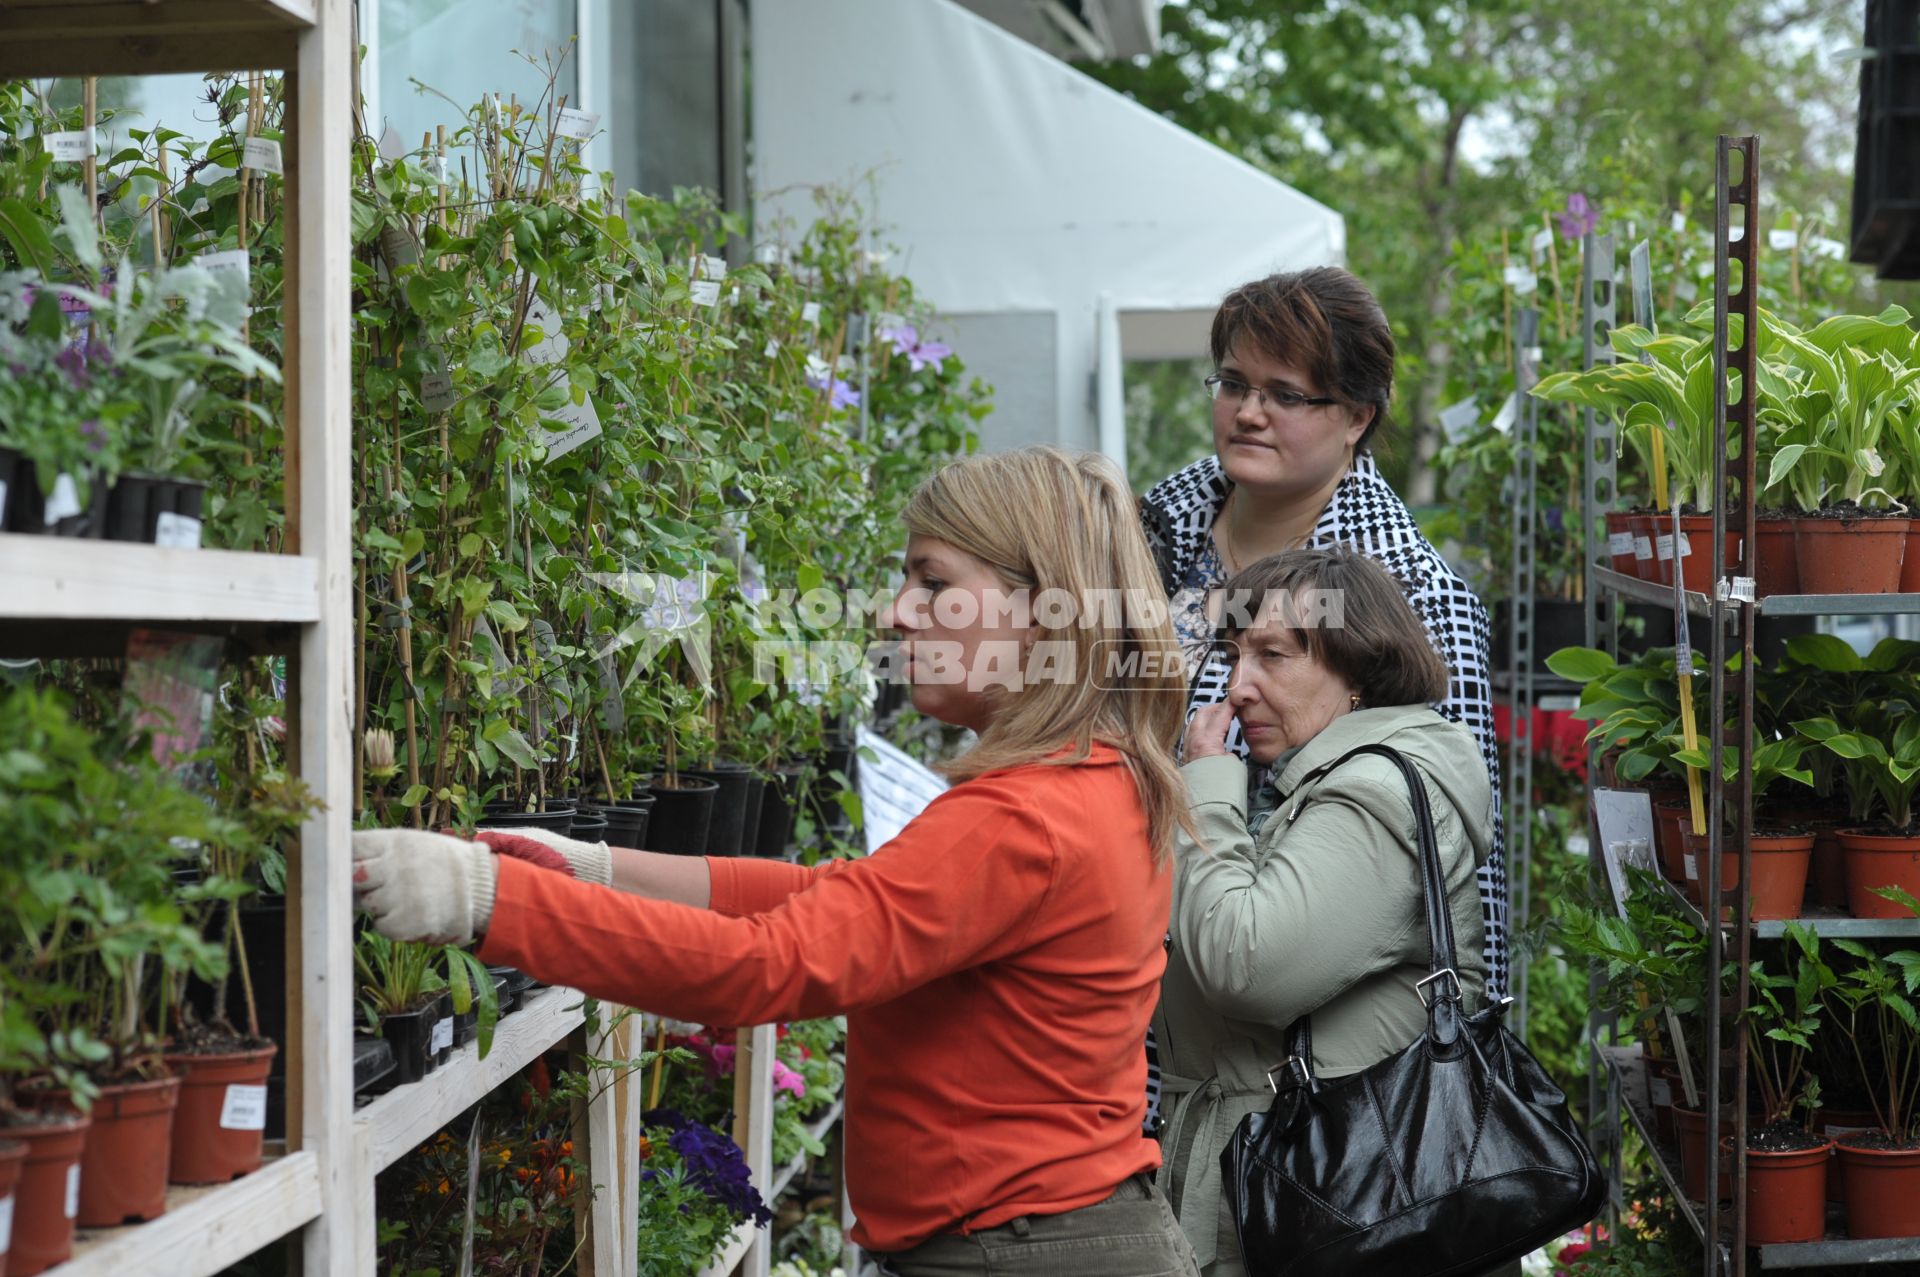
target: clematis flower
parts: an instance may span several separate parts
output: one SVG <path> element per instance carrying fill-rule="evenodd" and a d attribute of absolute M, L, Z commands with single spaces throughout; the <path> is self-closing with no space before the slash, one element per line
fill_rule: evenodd
<path fill-rule="evenodd" d="M 885 329 L 880 332 L 881 339 L 891 343 L 895 354 L 908 357 L 911 371 L 916 372 L 930 366 L 937 372 L 942 371 L 942 360 L 954 352 L 949 345 L 936 341 L 921 341 L 914 325 L 902 325 L 898 327 Z"/>
<path fill-rule="evenodd" d="M 831 408 L 841 410 L 858 406 L 860 402 L 860 393 L 851 387 L 849 383 L 838 377 L 808 376 L 807 383 L 811 388 L 828 394 Z"/>
<path fill-rule="evenodd" d="M 1598 211 L 1590 203 L 1584 193 L 1576 192 L 1569 195 L 1566 209 L 1558 215 L 1561 233 L 1568 239 L 1577 242 L 1596 227 L 1599 219 Z"/>

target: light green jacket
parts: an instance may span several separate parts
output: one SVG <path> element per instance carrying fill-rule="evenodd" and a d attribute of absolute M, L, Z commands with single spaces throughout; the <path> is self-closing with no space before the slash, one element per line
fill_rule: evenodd
<path fill-rule="evenodd" d="M 1271 785 L 1278 803 L 1255 837 L 1248 835 L 1248 766 L 1232 755 L 1200 758 L 1182 767 L 1203 847 L 1181 834 L 1177 845 L 1169 959 L 1153 1027 L 1163 1074 L 1163 1183 L 1204 1269 L 1219 1277 L 1243 1271 L 1221 1191 L 1220 1153 L 1243 1115 L 1266 1108 L 1272 1096 L 1266 1074 L 1289 1055 L 1288 1030 L 1297 1017 L 1311 1012 L 1315 1071 L 1329 1079 L 1357 1072 L 1407 1046 L 1425 1029 L 1425 1012 L 1412 984 L 1428 975 L 1428 948 L 1411 805 L 1403 776 L 1388 760 L 1363 754 L 1316 778 L 1309 775 L 1360 745 L 1384 742 L 1405 755 L 1425 778 L 1451 909 L 1459 973 L 1469 1011 L 1481 1006 L 1484 991 L 1482 922 L 1474 871 L 1491 851 L 1491 793 L 1486 765 L 1471 733 L 1425 706 L 1362 709 L 1341 716 L 1281 763 Z"/>

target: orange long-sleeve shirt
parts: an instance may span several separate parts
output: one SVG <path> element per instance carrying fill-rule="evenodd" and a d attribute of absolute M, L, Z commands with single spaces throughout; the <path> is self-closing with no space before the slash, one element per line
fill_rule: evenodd
<path fill-rule="evenodd" d="M 1098 743 L 1086 763 L 1009 768 L 954 786 L 874 856 L 808 870 L 781 862 L 714 857 L 710 911 L 617 893 L 501 856 L 495 906 L 480 955 L 607 999 L 683 1019 L 738 1025 L 848 1013 L 847 1174 L 861 1245 L 884 1252 L 907 1249 L 937 1233 L 988 1228 L 1022 1215 L 1059 1213 L 1103 1200 L 1123 1178 L 1159 1165 L 1158 1145 L 1144 1137 L 1144 1036 L 1163 972 L 1171 877 L 1153 866 L 1138 790 L 1118 751 Z"/>

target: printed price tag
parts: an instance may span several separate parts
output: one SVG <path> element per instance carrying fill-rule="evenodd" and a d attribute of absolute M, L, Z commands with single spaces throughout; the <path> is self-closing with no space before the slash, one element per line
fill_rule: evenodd
<path fill-rule="evenodd" d="M 1773 251 L 1789 251 L 1795 248 L 1798 243 L 1798 232 L 1792 229 L 1775 229 L 1768 232 L 1768 248 Z"/>
<path fill-rule="evenodd" d="M 1634 555 L 1635 551 L 1634 537 L 1630 533 L 1622 532 L 1608 534 L 1608 541 L 1609 553 L 1616 557 L 1625 557 Z"/>
<path fill-rule="evenodd" d="M 696 305 L 711 307 L 718 302 L 720 294 L 720 282 L 712 280 L 697 280 L 690 283 L 689 298 Z"/>
<path fill-rule="evenodd" d="M 1656 1108 L 1670 1105 L 1673 1099 L 1671 1079 L 1663 1076 L 1649 1076 L 1649 1093 L 1651 1101 Z"/>
<path fill-rule="evenodd" d="M 95 154 L 95 137 L 92 129 L 48 133 L 44 135 L 46 148 L 56 162 L 83 162 Z"/>
<path fill-rule="evenodd" d="M 44 502 L 43 521 L 50 526 L 59 520 L 79 515 L 83 508 L 78 498 L 76 485 L 70 474 L 62 473 L 56 479 L 54 486 Z"/>
<path fill-rule="evenodd" d="M 71 1219 L 77 1216 L 78 1211 L 81 1176 L 81 1165 L 77 1162 L 69 1166 L 67 1173 L 64 1209 L 65 1217 Z"/>
<path fill-rule="evenodd" d="M 1656 537 L 1656 550 L 1657 558 L 1661 561 L 1671 560 L 1674 556 L 1674 538 L 1672 534 L 1662 533 Z"/>
<path fill-rule="evenodd" d="M 596 130 L 600 116 L 596 113 L 582 111 L 570 107 L 560 110 L 555 126 L 556 135 L 583 141 L 588 140 Z"/>
<path fill-rule="evenodd" d="M 5 1198 L 0 1198 L 0 1254 L 5 1254 L 10 1250 L 10 1245 L 14 1208 L 14 1193 L 10 1191 Z"/>
<path fill-rule="evenodd" d="M 1519 408 L 1517 396 L 1510 394 L 1504 402 L 1491 423 L 1493 429 L 1503 434 L 1510 434 L 1518 416 Z"/>
<path fill-rule="evenodd" d="M 726 260 L 722 257 L 714 255 L 703 255 L 700 259 L 700 278 L 719 282 L 727 278 L 728 271 Z"/>
<path fill-rule="evenodd" d="M 250 280 L 250 256 L 246 249 L 234 249 L 201 254 L 195 260 L 196 265 L 223 279 L 238 279 L 244 287 Z"/>
<path fill-rule="evenodd" d="M 561 434 L 550 435 L 546 442 L 548 462 L 556 460 L 602 434 L 602 428 L 590 398 L 578 404 L 570 403 L 562 408 L 545 415 L 548 426 L 558 423 L 564 428 Z"/>
<path fill-rule="evenodd" d="M 419 391 L 422 406 L 429 411 L 438 412 L 447 410 L 457 401 L 450 373 L 443 369 L 422 376 Z"/>
<path fill-rule="evenodd" d="M 265 1085 L 229 1084 L 226 1089 L 220 1119 L 220 1128 L 232 1130 L 264 1130 L 266 1122 L 267 1089 Z"/>
<path fill-rule="evenodd" d="M 430 1044 L 430 1052 L 437 1054 L 439 1051 L 452 1047 L 453 1026 L 451 1018 L 443 1018 L 435 1022 L 431 1031 Z"/>
<path fill-rule="evenodd" d="M 1654 556 L 1653 549 L 1650 539 L 1643 535 L 1635 535 L 1633 541 L 1633 551 L 1637 561 L 1651 561 Z"/>
<path fill-rule="evenodd" d="M 818 327 L 821 316 L 821 304 L 812 300 L 803 305 L 801 316 L 802 322 Z"/>
<path fill-rule="evenodd" d="M 524 349 L 524 357 L 535 366 L 556 362 L 564 357 L 569 347 L 557 315 L 536 297 L 530 304 L 525 319 L 526 330 L 538 329 L 541 335 L 538 342 Z"/>
<path fill-rule="evenodd" d="M 163 547 L 197 549 L 202 547 L 202 524 L 199 519 L 172 512 L 162 512 L 157 517 L 154 545 Z"/>
<path fill-rule="evenodd" d="M 1698 867 L 1696 855 L 1692 853 L 1683 853 L 1684 871 L 1685 876 L 1688 881 L 1699 881 Z"/>
<path fill-rule="evenodd" d="M 242 154 L 241 167 L 259 172 L 277 175 L 283 175 L 283 165 L 281 145 L 279 141 L 267 138 L 250 136 L 245 140 Z"/>

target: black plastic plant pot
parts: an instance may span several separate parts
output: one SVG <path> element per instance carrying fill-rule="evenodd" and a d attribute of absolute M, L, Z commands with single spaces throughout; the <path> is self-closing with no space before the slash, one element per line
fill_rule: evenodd
<path fill-rule="evenodd" d="M 476 1035 L 478 1013 L 476 1005 L 464 1013 L 453 1012 L 452 1045 L 455 1049 L 464 1046 L 473 1040 Z"/>
<path fill-rule="evenodd" d="M 521 987 L 518 982 L 520 974 L 515 968 L 503 967 L 489 967 L 488 971 L 495 981 L 498 1012 L 503 1017 L 510 1012 L 517 1009 Z"/>
<path fill-rule="evenodd" d="M 753 855 L 757 843 L 759 823 L 768 781 L 756 773 L 749 779 L 744 807 L 740 851 L 740 855 Z"/>
<path fill-rule="evenodd" d="M 25 533 L 91 539 L 101 539 L 107 529 L 111 483 L 98 474 L 89 476 L 86 504 L 80 513 L 58 519 L 50 524 L 45 520 L 46 498 L 40 489 L 34 467 L 22 461 L 17 470 L 17 484 L 9 487 L 9 530 Z"/>
<path fill-rule="evenodd" d="M 602 806 L 597 809 L 607 828 L 601 837 L 612 846 L 626 848 L 638 848 L 643 845 L 641 840 L 648 821 L 648 817 L 652 802 L 651 797 L 644 806 Z"/>
<path fill-rule="evenodd" d="M 741 853 L 752 773 L 744 764 L 719 762 L 713 768 L 688 770 L 681 773 L 683 779 L 690 777 L 709 780 L 717 785 L 718 791 L 714 798 L 705 854 L 716 856 L 737 856 Z"/>
<path fill-rule="evenodd" d="M 437 1061 L 431 1047 L 433 1027 L 439 1020 L 440 1000 L 436 998 L 426 1005 L 410 1011 L 385 1015 L 380 1022 L 380 1035 L 392 1051 L 395 1067 L 393 1085 L 403 1085 L 418 1081 L 434 1069 Z"/>
<path fill-rule="evenodd" d="M 497 811 L 494 804 L 488 804 L 480 827 L 510 832 L 516 828 L 538 828 L 564 836 L 571 835 L 576 814 L 573 808 L 535 812 L 515 810 L 515 804 L 505 804 Z"/>
<path fill-rule="evenodd" d="M 380 1094 L 395 1085 L 396 1066 L 391 1043 L 386 1039 L 356 1035 L 353 1045 L 354 1049 L 353 1063 L 354 1089 L 355 1094 Z"/>
<path fill-rule="evenodd" d="M 782 768 L 765 780 L 760 813 L 752 854 L 763 857 L 785 858 L 790 843 L 797 812 L 796 801 L 802 774 L 798 768 Z"/>
<path fill-rule="evenodd" d="M 163 481 L 159 477 L 139 474 L 122 474 L 116 481 L 109 498 L 106 539 L 128 542 L 149 542 L 153 540 L 152 532 L 157 514 L 156 503 L 160 498 L 159 486 Z"/>
<path fill-rule="evenodd" d="M 570 836 L 581 841 L 592 842 L 607 841 L 607 832 L 610 826 L 609 819 L 595 811 L 588 810 L 575 813 Z"/>
<path fill-rule="evenodd" d="M 12 448 L 0 447 L 0 533 L 10 529 L 9 515 L 18 498 L 18 488 L 23 476 L 30 477 L 19 453 Z"/>
<path fill-rule="evenodd" d="M 716 782 L 682 773 L 678 787 L 669 787 L 664 778 L 657 779 L 652 786 L 655 803 L 648 822 L 647 836 L 650 850 L 671 854 L 704 855 L 709 853 L 710 828 L 719 787 Z"/>
<path fill-rule="evenodd" d="M 433 1067 L 450 1061 L 453 1047 L 453 1013 L 450 994 L 443 991 L 432 1005 L 432 1018 L 429 1023 L 429 1050 L 433 1056 Z"/>

